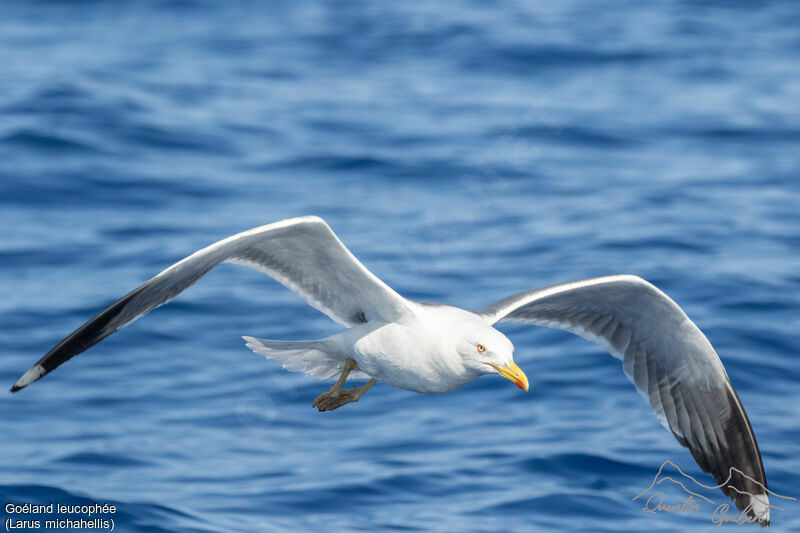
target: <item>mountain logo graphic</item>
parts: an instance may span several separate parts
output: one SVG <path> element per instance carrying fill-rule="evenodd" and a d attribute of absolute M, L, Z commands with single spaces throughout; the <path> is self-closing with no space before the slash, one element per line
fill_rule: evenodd
<path fill-rule="evenodd" d="M 649 486 L 631 500 L 644 502 L 642 510 L 649 513 L 700 512 L 707 511 L 709 506 L 713 507 L 711 514 L 711 521 L 719 526 L 724 523 L 744 524 L 750 522 L 768 521 L 772 510 L 784 511 L 785 509 L 771 503 L 765 503 L 764 508 L 757 516 L 750 516 L 751 506 L 737 513 L 735 509 L 730 513 L 730 504 L 726 502 L 718 504 L 708 495 L 717 494 L 716 490 L 725 486 L 741 494 L 748 494 L 752 497 L 761 498 L 761 494 L 753 494 L 739 489 L 731 483 L 734 472 L 761 487 L 765 493 L 776 499 L 797 501 L 797 498 L 781 495 L 769 489 L 735 467 L 731 467 L 728 477 L 724 482 L 717 485 L 709 485 L 702 483 L 692 476 L 686 473 L 672 461 L 666 459 L 661 465 Z M 677 486 L 686 494 L 686 498 L 672 503 L 665 503 L 666 496 L 664 490 L 669 486 Z M 665 471 L 667 465 L 673 468 L 675 472 Z"/>

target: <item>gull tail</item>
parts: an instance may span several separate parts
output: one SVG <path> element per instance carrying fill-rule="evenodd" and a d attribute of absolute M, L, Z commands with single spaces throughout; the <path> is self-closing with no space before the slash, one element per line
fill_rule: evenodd
<path fill-rule="evenodd" d="M 304 372 L 306 375 L 326 379 L 338 376 L 342 371 L 347 357 L 343 352 L 336 336 L 320 340 L 304 341 L 286 341 L 256 338 L 248 336 L 243 336 L 247 347 L 255 353 L 280 363 L 287 370 L 294 372 Z M 348 379 L 366 379 L 370 377 L 356 369 L 351 372 Z"/>

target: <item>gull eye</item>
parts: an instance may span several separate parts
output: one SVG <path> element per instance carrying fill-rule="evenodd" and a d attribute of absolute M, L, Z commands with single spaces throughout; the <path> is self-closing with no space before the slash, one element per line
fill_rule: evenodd
<path fill-rule="evenodd" d="M 478 344 L 477 347 L 477 351 L 480 353 L 484 353 L 486 350 L 485 346 L 481 344 Z"/>

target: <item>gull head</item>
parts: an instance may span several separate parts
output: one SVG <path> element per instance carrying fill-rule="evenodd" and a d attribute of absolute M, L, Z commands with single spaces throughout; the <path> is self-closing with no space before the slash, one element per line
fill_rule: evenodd
<path fill-rule="evenodd" d="M 525 391 L 529 391 L 529 382 L 527 376 L 516 364 L 513 359 L 514 346 L 508 338 L 496 329 L 483 323 L 477 326 L 473 322 L 465 326 L 458 343 L 458 351 L 465 365 L 480 374 L 498 374 L 514 383 L 521 389 Z"/>

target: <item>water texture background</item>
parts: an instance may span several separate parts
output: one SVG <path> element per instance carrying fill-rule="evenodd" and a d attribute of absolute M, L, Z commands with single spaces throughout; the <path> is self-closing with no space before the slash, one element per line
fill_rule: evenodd
<path fill-rule="evenodd" d="M 800 67 L 800 11 L 795 2 L 367 2 L 151 1 L 136 2 L 2 2 L 0 10 L 0 381 L 7 388 L 49 348 L 107 304 L 178 259 L 231 233 L 303 213 L 321 215 L 369 268 L 406 297 L 476 308 L 516 291 L 623 271 L 656 283 L 682 305 L 715 345 L 753 422 L 771 489 L 798 498 L 800 319 Z M 173 302 L 110 338 L 19 395 L 0 394 L 0 502 L 115 503 L 117 529 L 124 531 L 346 531 L 717 530 L 705 513 L 647 515 L 631 498 L 646 487 L 665 458 L 700 476 L 691 456 L 662 428 L 613 360 L 598 347 L 561 331 L 502 325 L 534 387 L 527 395 L 502 379 L 483 378 L 449 395 L 422 395 L 378 385 L 359 403 L 331 413 L 316 413 L 310 402 L 329 385 L 286 372 L 246 350 L 240 334 L 285 339 L 317 338 L 339 331 L 336 325 L 264 275 L 225 264 Z M 774 513 L 774 530 L 800 530 L 800 504 Z"/>

